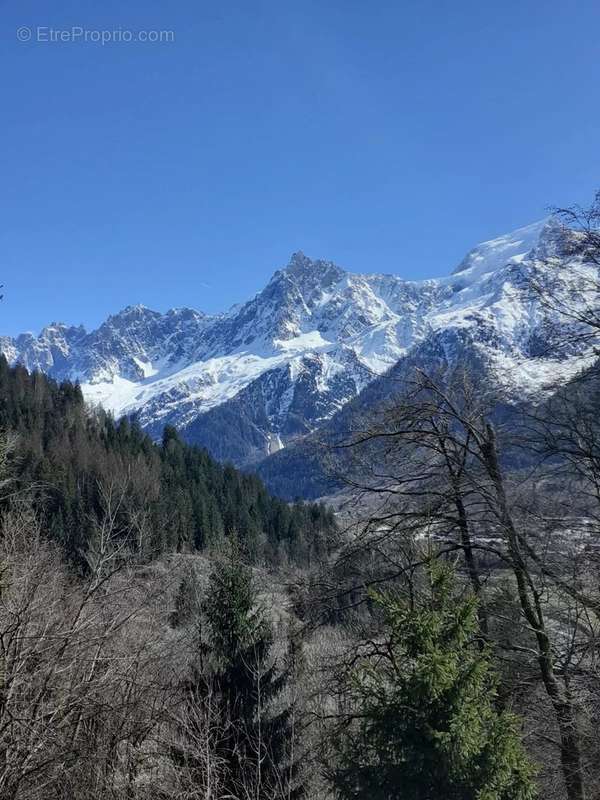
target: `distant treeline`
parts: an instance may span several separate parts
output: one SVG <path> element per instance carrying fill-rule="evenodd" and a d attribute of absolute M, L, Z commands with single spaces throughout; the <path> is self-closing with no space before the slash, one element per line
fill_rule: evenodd
<path fill-rule="evenodd" d="M 204 449 L 184 444 L 173 427 L 166 427 L 160 445 L 153 442 L 132 419 L 116 420 L 101 409 L 91 410 L 85 404 L 80 387 L 72 382 L 57 383 L 39 372 L 30 373 L 21 366 L 10 367 L 3 355 L 0 359 L 0 428 L 17 436 L 11 457 L 13 484 L 8 494 L 33 492 L 44 529 L 63 546 L 70 560 L 80 563 L 92 537 L 98 536 L 107 520 L 146 558 L 166 551 L 203 550 L 217 547 L 225 535 L 235 530 L 252 562 L 278 563 L 288 559 L 300 565 L 325 552 L 335 528 L 333 513 L 322 504 L 287 503 L 272 496 L 259 478 L 214 461 Z"/>

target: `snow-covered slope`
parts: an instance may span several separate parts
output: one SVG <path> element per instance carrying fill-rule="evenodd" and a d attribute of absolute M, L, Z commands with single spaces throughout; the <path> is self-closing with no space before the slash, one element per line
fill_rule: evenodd
<path fill-rule="evenodd" d="M 233 457 L 239 464 L 254 461 L 323 423 L 370 382 L 418 344 L 446 329 L 464 329 L 508 392 L 537 392 L 549 378 L 567 379 L 582 366 L 581 353 L 557 352 L 547 335 L 550 311 L 529 289 L 529 276 L 556 247 L 557 225 L 551 218 L 482 244 L 472 250 L 447 278 L 414 282 L 393 275 L 348 273 L 334 264 L 295 253 L 286 268 L 276 272 L 263 291 L 226 314 L 210 317 L 190 309 L 175 309 L 162 314 L 137 305 L 112 316 L 95 331 L 54 323 L 39 334 L 0 339 L 0 348 L 9 359 L 59 378 L 79 379 L 86 397 L 119 415 L 136 413 L 142 424 L 158 435 L 164 423 L 174 424 L 201 442 L 211 438 L 206 426 L 218 427 L 222 457 Z M 563 265 L 558 280 L 563 292 L 579 291 L 580 277 L 593 267 L 572 263 Z M 236 452 L 228 450 L 227 433 L 235 424 Z"/>

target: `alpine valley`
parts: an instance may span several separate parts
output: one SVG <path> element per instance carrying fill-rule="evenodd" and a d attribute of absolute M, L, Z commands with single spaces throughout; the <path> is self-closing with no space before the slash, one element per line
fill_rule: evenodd
<path fill-rule="evenodd" d="M 40 370 L 57 379 L 80 381 L 86 399 L 119 415 L 133 415 L 157 439 L 166 423 L 176 426 L 186 440 L 203 445 L 217 458 L 250 469 L 329 423 L 351 401 L 372 385 L 363 396 L 368 403 L 378 379 L 404 362 L 442 357 L 448 362 L 473 358 L 508 399 L 539 395 L 550 382 L 567 381 L 595 356 L 581 344 L 571 348 L 555 338 L 557 328 L 567 335 L 569 326 L 544 300 L 544 283 L 586 305 L 586 278 L 599 270 L 576 259 L 562 261 L 551 271 L 546 264 L 557 261 L 558 222 L 551 218 L 482 244 L 471 250 L 449 277 L 415 282 L 388 274 L 352 274 L 329 261 L 313 260 L 298 251 L 255 297 L 219 316 L 210 316 L 186 307 L 160 313 L 139 305 L 125 308 L 93 331 L 54 322 L 36 336 L 30 333 L 0 338 L 0 348 L 11 363 L 20 362 L 30 370 Z M 531 292 L 531 278 L 536 275 L 538 293 Z"/>

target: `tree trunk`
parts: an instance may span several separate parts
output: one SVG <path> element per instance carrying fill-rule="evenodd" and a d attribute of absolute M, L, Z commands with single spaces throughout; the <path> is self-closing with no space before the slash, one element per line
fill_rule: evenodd
<path fill-rule="evenodd" d="M 480 447 L 489 476 L 494 486 L 497 516 L 506 536 L 511 565 L 515 576 L 520 604 L 525 618 L 535 634 L 538 652 L 538 661 L 543 685 L 553 707 L 560 735 L 561 766 L 568 800 L 585 800 L 577 723 L 569 693 L 562 691 L 554 670 L 550 641 L 548 636 L 540 600 L 520 548 L 519 538 L 509 509 L 502 475 L 498 461 L 495 434 L 492 427 L 489 423 L 486 428 L 487 437 Z"/>
<path fill-rule="evenodd" d="M 481 646 L 485 647 L 485 642 L 489 637 L 489 628 L 487 612 L 482 596 L 481 588 L 482 589 L 478 566 L 473 550 L 468 523 L 467 513 L 459 489 L 455 487 L 455 496 L 454 500 L 457 511 L 461 545 L 464 553 L 465 562 L 472 589 L 479 601 L 477 610 L 479 625 L 483 639 L 481 641 Z"/>

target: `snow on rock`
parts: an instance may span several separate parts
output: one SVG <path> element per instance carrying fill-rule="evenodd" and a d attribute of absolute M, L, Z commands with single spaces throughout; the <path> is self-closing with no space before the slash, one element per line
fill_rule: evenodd
<path fill-rule="evenodd" d="M 53 322 L 38 335 L 0 338 L 0 349 L 10 361 L 44 371 L 57 378 L 80 380 L 85 397 L 119 415 L 137 412 L 143 424 L 154 430 L 166 421 L 184 428 L 203 413 L 224 404 L 255 384 L 261 388 L 251 396 L 263 403 L 265 454 L 287 445 L 286 431 L 315 428 L 351 399 L 375 377 L 388 369 L 412 348 L 440 330 L 466 329 L 508 392 L 538 393 L 550 380 L 567 379 L 584 365 L 586 354 L 574 351 L 566 362 L 547 342 L 548 309 L 528 289 L 530 273 L 539 268 L 541 257 L 555 252 L 557 223 L 550 218 L 476 246 L 447 278 L 409 282 L 396 275 L 348 273 L 330 261 L 312 260 L 299 251 L 253 299 L 213 318 L 189 308 L 173 309 L 163 314 L 137 304 L 110 317 L 94 332 Z M 585 288 L 591 269 L 597 279 L 597 268 L 576 263 L 564 265 L 559 277 L 564 293 L 579 292 L 582 303 L 589 302 Z"/>

